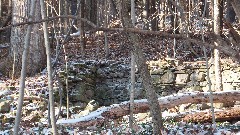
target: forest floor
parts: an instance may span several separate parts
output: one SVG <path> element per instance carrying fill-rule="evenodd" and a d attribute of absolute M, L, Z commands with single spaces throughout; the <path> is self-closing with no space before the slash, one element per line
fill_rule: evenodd
<path fill-rule="evenodd" d="M 21 134 L 44 134 L 46 135 L 51 134 L 50 128 L 46 126 L 48 122 L 47 117 L 48 110 L 47 109 L 47 99 L 42 98 L 48 94 L 47 89 L 47 81 L 46 74 L 39 74 L 33 77 L 28 77 L 26 80 L 26 87 L 22 121 L 21 124 Z M 84 58 L 81 54 L 79 47 L 79 40 L 74 39 L 66 45 L 68 58 L 68 61 L 85 60 L 83 59 L 102 60 L 107 59 L 123 61 L 129 64 L 130 60 L 130 54 L 131 44 L 123 34 L 109 33 L 108 38 L 110 49 L 110 54 L 108 58 L 105 58 L 104 47 L 104 37 L 103 35 L 87 37 L 87 44 Z M 147 112 L 142 114 L 136 114 L 135 117 L 140 119 L 136 123 L 133 130 L 128 129 L 128 116 L 124 116 L 122 119 L 108 122 L 100 127 L 89 127 L 86 129 L 81 129 L 77 127 L 58 125 L 59 134 L 85 135 L 90 134 L 108 135 L 123 134 L 134 134 L 151 135 L 152 131 L 151 118 Z M 169 119 L 164 122 L 165 130 L 163 134 L 170 135 L 213 135 L 240 135 L 240 121 L 235 121 L 234 123 L 228 122 L 221 122 L 217 123 L 217 127 L 214 129 L 211 123 L 193 123 L 177 122 Z M 10 107 L 10 112 L 4 113 L 0 113 L 0 135 L 5 135 L 12 134 L 13 131 L 14 119 L 16 111 L 19 83 L 19 79 L 13 80 L 3 76 L 0 77 L 0 94 L 1 100 L 12 100 Z M 164 39 L 160 37 L 154 36 L 139 35 L 144 49 L 144 54 L 148 60 L 156 60 L 165 58 L 168 54 L 168 57 L 173 57 L 174 54 L 173 49 L 173 39 Z M 176 58 L 185 61 L 194 61 L 203 59 L 203 53 L 201 47 L 194 45 L 188 45 L 188 43 L 179 40 L 177 43 Z M 57 67 L 59 68 L 63 67 L 65 63 L 63 50 L 61 53 Z M 168 111 L 164 111 L 162 116 L 166 117 L 175 114 Z M 208 49 L 208 56 L 210 53 L 211 49 Z M 57 108 L 55 112 L 58 112 Z"/>

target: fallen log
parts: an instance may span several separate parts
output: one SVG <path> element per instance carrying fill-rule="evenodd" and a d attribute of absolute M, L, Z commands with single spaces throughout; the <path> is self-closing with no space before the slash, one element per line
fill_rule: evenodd
<path fill-rule="evenodd" d="M 194 112 L 188 113 L 179 114 L 174 116 L 169 117 L 165 117 L 166 122 L 167 121 L 171 119 L 172 120 L 178 122 L 182 121 L 184 122 L 201 123 L 212 122 L 212 114 L 209 109 L 209 111 Z M 233 121 L 240 120 L 240 107 L 236 107 L 238 108 L 227 108 L 223 110 L 218 110 L 214 112 L 215 116 L 215 118 L 216 122 Z"/>
<path fill-rule="evenodd" d="M 98 124 L 100 124 L 106 120 L 111 119 L 117 119 L 129 114 L 129 103 L 128 101 L 118 104 L 112 105 L 108 107 L 99 108 L 99 109 L 85 116 L 75 119 L 71 119 L 65 120 L 63 119 L 58 121 L 57 124 L 76 126 L 83 128 L 85 127 L 92 126 Z M 210 93 L 208 92 L 191 92 L 187 93 L 180 93 L 173 95 L 168 96 L 159 98 L 158 101 L 159 101 L 159 105 L 163 108 L 172 108 L 179 105 L 189 103 L 197 103 L 195 104 L 204 103 L 208 103 L 209 101 L 209 97 Z M 216 103 L 225 103 L 235 101 L 240 101 L 240 92 L 238 91 L 226 91 L 222 92 L 214 92 L 213 95 L 213 102 Z M 134 114 L 139 113 L 143 113 L 149 111 L 149 107 L 148 103 L 146 99 L 141 99 L 143 100 L 135 100 L 134 103 L 134 108 L 133 112 Z"/>

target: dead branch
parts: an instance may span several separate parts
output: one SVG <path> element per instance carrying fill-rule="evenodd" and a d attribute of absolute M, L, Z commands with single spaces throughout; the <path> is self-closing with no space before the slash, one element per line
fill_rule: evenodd
<path fill-rule="evenodd" d="M 13 27 L 15 27 L 28 24 L 35 24 L 47 21 L 50 21 L 61 18 L 70 18 L 83 21 L 85 22 L 94 28 L 94 31 L 106 31 L 104 32 L 110 31 L 123 32 L 127 32 L 143 34 L 152 35 L 156 35 L 162 37 L 173 38 L 187 40 L 192 43 L 200 46 L 205 45 L 203 46 L 209 47 L 213 49 L 217 49 L 229 56 L 233 58 L 235 60 L 240 62 L 240 56 L 239 52 L 231 48 L 221 37 L 216 35 L 212 33 L 210 35 L 211 39 L 216 41 L 217 40 L 222 44 L 218 46 L 216 46 L 213 44 L 200 41 L 202 40 L 194 39 L 192 38 L 182 34 L 170 34 L 166 32 L 159 31 L 155 31 L 145 30 L 134 28 L 109 28 L 97 27 L 95 24 L 88 20 L 84 18 L 80 18 L 72 15 L 62 15 L 64 16 L 59 16 L 51 17 L 49 18 L 36 21 L 32 21 L 15 24 L 0 28 L 0 31 L 6 29 Z"/>
<path fill-rule="evenodd" d="M 58 16 L 50 17 L 45 19 L 34 21 L 30 21 L 19 23 L 13 24 L 5 27 L 1 27 L 0 30 L 0 31 L 11 28 L 11 27 L 15 27 L 29 24 L 37 24 L 39 23 L 52 21 L 60 18 L 70 18 L 83 21 L 94 28 L 98 27 L 95 25 L 95 24 L 88 20 L 84 18 L 80 18 L 73 15 L 60 15 L 62 16 Z"/>
<path fill-rule="evenodd" d="M 107 107 L 101 108 L 89 114 L 78 119 L 70 120 L 64 120 L 58 121 L 58 124 L 68 125 L 81 127 L 94 126 L 91 124 L 101 124 L 104 120 L 109 119 L 117 119 L 129 114 L 129 102 L 123 102 L 123 103 Z M 164 97 L 158 99 L 160 107 L 162 108 L 172 108 L 179 105 L 189 103 L 208 103 L 209 101 L 209 97 L 210 93 L 204 92 L 197 92 L 195 93 L 185 93 L 181 94 L 179 93 L 176 95 L 172 95 Z M 217 92 L 213 93 L 213 102 L 218 103 L 225 103 L 235 101 L 240 101 L 240 92 L 236 91 L 230 91 L 226 92 Z M 143 113 L 149 111 L 149 107 L 148 103 L 146 99 L 142 99 L 144 100 L 135 100 L 134 103 L 134 107 L 133 112 L 134 114 L 139 113 Z"/>

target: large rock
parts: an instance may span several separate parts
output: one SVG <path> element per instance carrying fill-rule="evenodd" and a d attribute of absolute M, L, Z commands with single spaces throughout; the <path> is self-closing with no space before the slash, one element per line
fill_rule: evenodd
<path fill-rule="evenodd" d="M 195 72 L 190 75 L 190 80 L 193 81 L 204 81 L 206 76 L 207 75 L 203 72 Z"/>
<path fill-rule="evenodd" d="M 184 84 L 188 82 L 189 80 L 189 74 L 177 74 L 176 79 L 176 84 Z"/>
<path fill-rule="evenodd" d="M 175 74 L 169 70 L 161 77 L 160 82 L 161 83 L 165 84 L 174 83 L 175 79 Z"/>
<path fill-rule="evenodd" d="M 1 99 L 0 102 L 0 113 L 8 113 L 10 110 L 10 101 L 8 100 Z"/>

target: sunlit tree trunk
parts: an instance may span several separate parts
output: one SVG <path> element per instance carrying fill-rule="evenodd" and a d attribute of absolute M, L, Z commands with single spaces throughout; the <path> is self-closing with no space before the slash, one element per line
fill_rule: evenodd
<path fill-rule="evenodd" d="M 222 28 L 222 14 L 221 16 L 222 10 L 221 4 L 220 1 L 222 0 L 214 0 L 214 22 L 213 20 L 214 24 L 214 32 L 215 34 L 220 36 L 222 31 L 221 32 Z M 215 80 L 216 84 L 215 86 L 215 90 L 220 91 L 222 91 L 223 90 L 222 83 L 221 69 L 220 60 L 220 56 L 219 51 L 218 49 L 214 49 L 215 68 Z M 217 46 L 219 46 L 219 41 L 216 41 L 213 43 Z"/>
<path fill-rule="evenodd" d="M 27 62 L 27 68 L 26 72 L 27 76 L 30 76 L 35 74 L 41 71 L 42 68 L 44 68 L 46 61 L 45 51 L 43 41 L 43 35 L 41 31 L 39 31 L 41 25 L 36 23 L 33 27 L 32 31 L 32 35 L 30 38 L 30 45 L 31 43 L 29 50 L 30 50 L 28 54 L 29 58 Z M 4 65 L 0 66 L 0 68 L 2 68 L 1 66 L 4 66 L 6 73 L 10 72 L 13 68 L 12 65 L 14 58 L 15 60 L 15 64 L 14 62 L 15 68 L 14 66 L 15 70 L 14 76 L 18 77 L 20 76 L 21 66 L 21 61 L 24 48 L 23 46 L 25 33 L 26 33 L 27 25 L 22 25 L 24 26 L 13 27 L 11 30 L 11 36 L 10 40 L 11 46 L 10 54 Z M 17 1 L 19 0 L 13 0 L 12 3 L 13 6 L 12 11 L 12 24 L 14 24 L 27 21 L 27 20 L 29 16 L 30 9 L 30 5 L 31 1 L 29 0 Z M 41 16 L 40 15 L 40 6 L 36 6 L 35 11 L 36 9 L 33 20 L 39 20 Z M 35 4 L 39 5 L 39 1 Z"/>
<path fill-rule="evenodd" d="M 20 122 L 21 120 L 22 109 L 24 96 L 25 81 L 27 69 L 27 63 L 29 50 L 30 42 L 31 30 L 32 32 L 33 25 L 28 25 L 26 33 L 24 40 L 24 44 L 22 58 L 22 64 L 20 84 L 19 93 L 18 103 L 17 107 L 17 111 L 15 119 L 14 131 L 14 135 L 18 135 Z M 37 1 L 33 0 L 31 2 L 30 12 L 29 15 L 29 19 L 27 20 L 31 21 L 34 19 L 32 18 L 35 13 L 35 6 L 36 2 Z"/>

